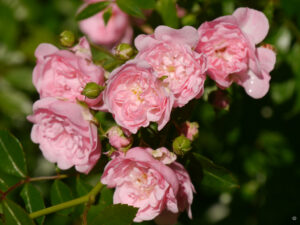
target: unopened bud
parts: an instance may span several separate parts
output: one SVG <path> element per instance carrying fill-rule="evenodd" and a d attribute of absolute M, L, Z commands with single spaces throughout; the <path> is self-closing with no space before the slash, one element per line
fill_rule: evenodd
<path fill-rule="evenodd" d="M 116 50 L 115 55 L 121 59 L 123 60 L 127 60 L 131 58 L 134 54 L 134 50 L 131 45 L 130 45 L 126 43 L 123 43 L 119 44 L 116 48 Z"/>
<path fill-rule="evenodd" d="M 182 124 L 181 133 L 190 140 L 192 141 L 196 138 L 197 138 L 199 131 L 198 132 L 199 124 L 196 122 L 191 122 L 187 121 Z"/>
<path fill-rule="evenodd" d="M 172 147 L 173 145 L 173 151 L 178 155 L 183 155 L 187 152 L 191 150 L 191 142 L 188 138 L 183 135 L 182 135 L 178 137 L 173 141 Z"/>
<path fill-rule="evenodd" d="M 75 39 L 74 33 L 68 30 L 63 31 L 60 35 L 60 41 L 61 45 L 62 45 L 66 47 L 70 47 L 74 45 Z"/>
<path fill-rule="evenodd" d="M 98 97 L 101 92 L 106 88 L 102 86 L 101 86 L 94 82 L 91 82 L 87 83 L 85 87 L 81 93 L 83 95 L 87 97 L 87 98 L 94 99 Z"/>
<path fill-rule="evenodd" d="M 209 96 L 209 101 L 213 106 L 215 108 L 221 110 L 219 109 L 223 109 L 228 110 L 229 108 L 230 100 L 227 91 L 220 90 L 216 90 L 216 91 L 211 92 Z"/>
<path fill-rule="evenodd" d="M 109 143 L 115 148 L 119 150 L 127 150 L 131 147 L 133 140 L 132 136 L 129 134 L 128 136 L 124 134 L 124 132 L 121 127 L 117 126 L 112 126 L 107 132 L 107 136 L 109 140 Z"/>

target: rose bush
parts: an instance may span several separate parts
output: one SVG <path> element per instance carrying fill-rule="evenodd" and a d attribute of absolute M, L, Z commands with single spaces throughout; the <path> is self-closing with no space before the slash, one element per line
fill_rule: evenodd
<path fill-rule="evenodd" d="M 56 163 L 59 168 L 65 170 L 74 166 L 77 171 L 87 174 L 94 166 L 100 157 L 101 149 L 100 141 L 98 137 L 96 125 L 92 123 L 93 117 L 86 108 L 84 108 L 80 105 L 72 102 L 59 100 L 55 98 L 44 98 L 34 103 L 33 108 L 33 115 L 28 116 L 28 120 L 33 123 L 34 123 L 31 134 L 31 138 L 33 142 L 38 144 L 45 158 L 51 162 Z"/>

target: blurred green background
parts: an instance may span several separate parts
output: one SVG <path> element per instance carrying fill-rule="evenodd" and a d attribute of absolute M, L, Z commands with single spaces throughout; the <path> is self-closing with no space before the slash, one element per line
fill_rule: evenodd
<path fill-rule="evenodd" d="M 215 0 L 177 0 L 178 4 L 187 10 L 187 14 L 180 20 L 181 25 L 191 25 L 197 28 L 202 22 L 227 14 L 231 14 L 235 8 L 243 6 L 254 8 L 263 11 L 267 16 L 270 23 L 270 31 L 264 42 L 275 46 L 277 53 L 277 61 L 275 69 L 271 73 L 270 91 L 263 99 L 255 100 L 246 95 L 242 88 L 234 85 L 230 91 L 231 103 L 229 111 L 216 112 L 210 104 L 202 99 L 197 101 L 197 107 L 193 112 L 191 121 L 198 121 L 200 125 L 200 135 L 196 142 L 197 150 L 218 164 L 227 168 L 235 174 L 239 181 L 241 187 L 232 193 L 209 190 L 197 185 L 197 192 L 193 206 L 193 220 L 189 221 L 183 214 L 179 224 L 196 224 L 207 225 L 211 224 L 226 225 L 279 225 L 300 224 L 300 165 L 299 161 L 300 135 L 299 128 L 300 122 L 300 0 L 271 0 L 251 1 Z M 38 44 L 44 42 L 52 43 L 59 46 L 58 38 L 60 33 L 65 29 L 72 30 L 79 38 L 80 34 L 74 18 L 78 7 L 83 3 L 79 0 L 0 0 L 0 129 L 7 129 L 19 138 L 24 147 L 29 162 L 31 174 L 38 175 L 46 175 L 54 170 L 52 165 L 44 161 L 37 146 L 30 141 L 31 124 L 26 121 L 26 116 L 31 113 L 32 103 L 39 98 L 31 82 L 32 71 L 35 64 L 34 51 Z M 153 14 L 149 19 L 147 23 L 155 28 L 162 21 Z M 134 29 L 139 32 L 138 28 Z"/>

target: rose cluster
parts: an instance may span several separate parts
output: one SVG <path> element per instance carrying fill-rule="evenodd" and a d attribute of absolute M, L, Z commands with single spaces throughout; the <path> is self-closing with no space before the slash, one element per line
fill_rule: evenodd
<path fill-rule="evenodd" d="M 148 127 L 151 122 L 158 124 L 158 132 L 169 122 L 173 108 L 183 107 L 193 99 L 198 99 L 203 95 L 206 76 L 210 77 L 220 89 L 224 89 L 235 83 L 243 87 L 248 95 L 254 98 L 262 98 L 269 89 L 270 72 L 274 66 L 276 58 L 274 51 L 263 46 L 256 47 L 266 36 L 269 28 L 268 21 L 264 14 L 256 10 L 247 8 L 239 8 L 231 15 L 218 18 L 212 21 L 203 23 L 198 29 L 188 26 L 178 29 L 162 26 L 157 27 L 152 35 L 138 35 L 133 42 L 139 53 L 135 57 L 114 70 L 105 78 L 103 69 L 93 63 L 89 43 L 82 37 L 77 45 L 67 50 L 60 50 L 49 44 L 41 44 L 36 50 L 37 64 L 33 72 L 33 82 L 41 98 L 33 105 L 33 114 L 27 118 L 34 124 L 31 135 L 34 142 L 38 143 L 46 159 L 57 164 L 60 169 L 67 169 L 74 166 L 77 171 L 87 173 L 94 167 L 100 156 L 101 146 L 98 136 L 97 123 L 90 110 L 107 112 L 111 113 L 117 125 L 110 128 L 105 134 L 110 144 L 116 150 L 110 155 L 111 159 L 106 166 L 100 182 L 115 189 L 113 202 L 126 204 L 139 208 L 135 222 L 156 219 L 157 223 L 165 223 L 166 219 L 175 222 L 180 212 L 186 210 L 191 219 L 191 206 L 193 199 L 194 188 L 188 173 L 180 163 L 176 162 L 176 155 L 162 146 L 155 150 L 133 145 L 133 136 L 143 127 Z M 106 26 L 101 13 L 82 21 L 80 25 L 81 29 L 95 43 L 111 47 L 122 41 L 130 42 L 132 33 L 128 18 L 114 3 L 111 10 L 113 16 Z M 198 123 L 185 122 L 180 130 L 181 134 L 191 141 L 198 135 Z M 82 94 L 86 85 L 91 82 L 106 88 L 94 98 L 90 99 Z M 228 103 L 223 100 L 221 106 Z M 88 4 L 96 1 L 85 1 Z"/>

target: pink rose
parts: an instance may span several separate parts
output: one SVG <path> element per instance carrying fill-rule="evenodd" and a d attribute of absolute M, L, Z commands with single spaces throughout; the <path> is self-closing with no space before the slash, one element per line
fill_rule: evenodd
<path fill-rule="evenodd" d="M 103 17 L 104 10 L 91 17 L 81 21 L 79 24 L 81 31 L 84 33 L 95 43 L 106 46 L 110 49 L 119 43 L 126 43 L 130 44 L 132 40 L 133 30 L 130 24 L 129 17 L 127 14 L 120 10 L 116 4 L 112 3 L 108 6 L 112 8 L 112 14 L 107 24 L 105 24 Z M 99 2 L 99 0 L 95 1 L 85 1 L 89 4 Z"/>
<path fill-rule="evenodd" d="M 155 29 L 154 35 L 139 35 L 135 40 L 135 44 L 139 52 L 136 58 L 146 60 L 153 68 L 156 72 L 158 77 L 162 79 L 165 84 L 169 87 L 175 98 L 174 103 L 174 107 L 181 107 L 188 103 L 192 98 L 198 98 L 202 95 L 204 88 L 206 65 L 206 59 L 203 54 L 198 54 L 192 50 L 198 44 L 199 37 L 197 30 L 190 26 L 186 26 L 178 30 L 164 26 L 160 26 Z"/>
<path fill-rule="evenodd" d="M 176 197 L 179 187 L 179 182 L 175 172 L 170 168 L 159 161 L 154 159 L 150 153 L 145 149 L 138 147 L 129 150 L 122 156 L 115 158 L 108 163 L 105 168 L 101 180 L 101 182 L 111 188 L 116 188 L 113 199 L 114 204 L 127 204 L 139 208 L 138 212 L 134 220 L 136 222 L 140 222 L 146 220 L 152 220 L 161 213 L 165 209 L 173 213 L 177 213 L 178 209 Z"/>
<path fill-rule="evenodd" d="M 272 70 L 276 60 L 275 53 L 271 51 L 261 51 L 255 48 L 255 45 L 259 43 L 264 39 L 268 32 L 269 26 L 266 16 L 262 13 L 256 10 L 248 8 L 239 8 L 231 15 L 218 18 L 210 22 L 206 22 L 201 25 L 198 30 L 200 38 L 196 51 L 206 54 L 208 62 L 208 74 L 212 79 L 216 81 L 217 85 L 222 88 L 227 88 L 234 82 L 244 87 L 248 95 L 254 98 L 261 98 L 266 94 L 269 88 L 269 83 L 270 77 L 269 72 Z M 262 57 L 265 61 L 262 62 Z"/>
<path fill-rule="evenodd" d="M 160 131 L 169 120 L 173 102 L 173 96 L 168 93 L 160 80 L 158 80 L 151 66 L 148 65 L 145 61 L 137 60 L 131 60 L 126 63 L 112 72 L 107 82 L 106 89 L 103 91 L 104 107 L 108 111 L 113 114 L 115 121 L 122 127 L 127 129 L 132 133 L 136 133 L 140 127 L 147 127 L 150 122 L 158 122 L 158 128 Z"/>
<path fill-rule="evenodd" d="M 109 143 L 114 147 L 119 150 L 126 149 L 126 148 L 128 149 L 132 143 L 132 138 L 129 134 L 129 136 L 125 136 L 124 132 L 122 130 L 119 126 L 112 126 L 107 132 L 107 136 L 109 140 Z"/>
<path fill-rule="evenodd" d="M 76 99 L 83 101 L 87 98 L 80 93 L 88 82 L 94 82 L 102 86 L 104 82 L 104 69 L 93 64 L 89 58 L 90 54 L 89 49 L 85 49 L 87 44 L 83 39 L 83 44 L 75 47 L 75 55 L 73 52 L 66 50 L 60 50 L 50 44 L 40 44 L 35 51 L 35 55 L 37 58 L 37 64 L 34 69 L 33 74 L 33 82 L 41 98 L 48 97 L 55 97 L 67 99 L 74 102 Z M 99 98 L 97 99 L 87 99 L 87 104 L 92 105 L 97 104 L 100 100 Z M 79 51 L 80 47 L 81 45 L 81 51 Z"/>
<path fill-rule="evenodd" d="M 93 117 L 90 113 L 89 110 L 76 103 L 59 100 L 55 98 L 44 98 L 34 103 L 33 108 L 33 115 L 28 116 L 28 120 L 34 124 L 32 129 L 31 136 L 33 142 L 38 144 L 45 158 L 51 162 L 56 163 L 59 168 L 65 170 L 75 165 L 76 170 L 83 173 L 89 173 L 100 157 L 101 147 L 97 132 L 97 127 L 92 123 Z"/>
<path fill-rule="evenodd" d="M 170 167 L 175 173 L 177 177 L 179 184 L 179 189 L 176 197 L 177 197 L 179 212 L 184 212 L 182 211 L 187 210 L 188 215 L 191 220 L 192 218 L 191 205 L 193 201 L 193 195 L 195 192 L 195 190 L 188 173 L 182 165 L 176 162 L 175 162 L 170 165 Z M 171 212 L 166 209 L 159 215 L 159 216 L 155 218 L 155 222 L 160 225 L 172 225 L 176 224 L 179 213 L 175 213 Z"/>
<path fill-rule="evenodd" d="M 182 124 L 182 126 L 181 131 L 183 135 L 187 138 L 192 141 L 196 138 L 199 132 L 198 129 L 199 128 L 199 124 L 196 122 L 192 122 L 186 121 L 186 122 Z"/>

